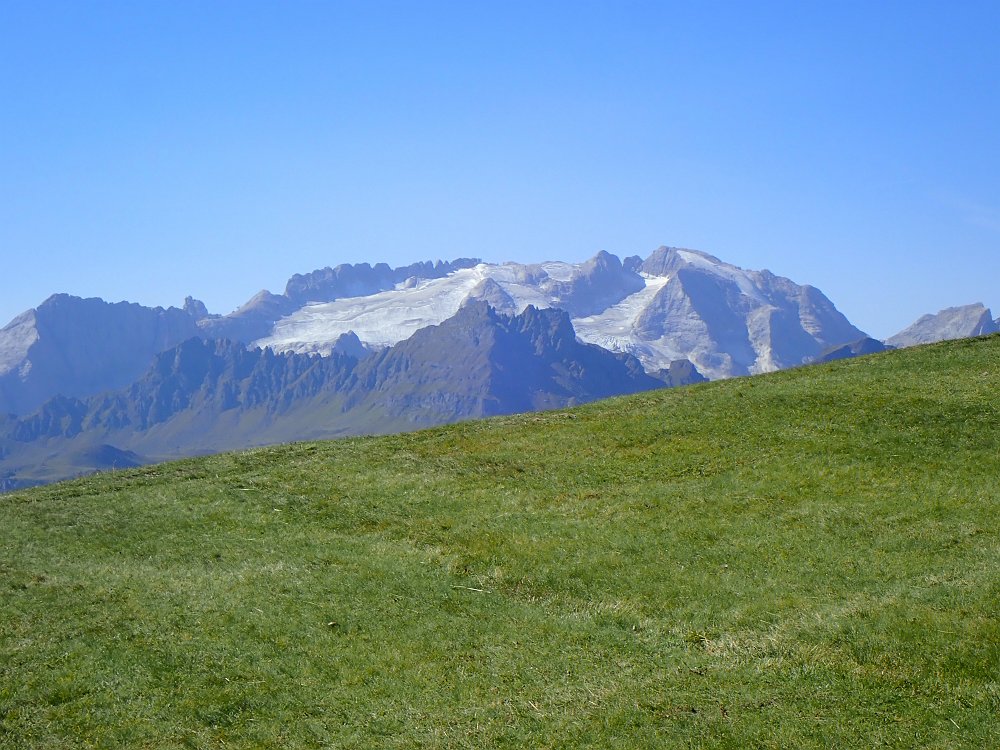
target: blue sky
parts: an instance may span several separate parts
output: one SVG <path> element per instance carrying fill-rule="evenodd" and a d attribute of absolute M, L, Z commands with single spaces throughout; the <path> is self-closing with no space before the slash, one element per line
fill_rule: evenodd
<path fill-rule="evenodd" d="M 57 292 L 168 306 L 194 294 L 214 312 L 229 312 L 264 287 L 280 293 L 290 275 L 344 262 L 390 262 L 473 256 L 495 261 L 583 260 L 602 249 L 620 255 L 646 255 L 661 244 L 699 248 L 745 268 L 763 268 L 821 288 L 856 325 L 881 338 L 944 306 L 982 301 L 1000 314 L 1000 2 L 510 2 L 55 2 L 7 0 L 0 7 L 0 324 Z"/>

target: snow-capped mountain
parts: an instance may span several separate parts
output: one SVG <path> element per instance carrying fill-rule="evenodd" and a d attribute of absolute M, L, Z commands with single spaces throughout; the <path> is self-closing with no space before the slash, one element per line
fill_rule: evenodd
<path fill-rule="evenodd" d="M 585 263 L 495 264 L 466 262 L 430 279 L 415 275 L 373 293 L 307 302 L 275 320 L 268 332 L 252 343 L 282 351 L 328 354 L 341 336 L 352 331 L 368 347 L 385 347 L 406 339 L 420 329 L 452 317 L 466 299 L 484 299 L 501 312 L 518 313 L 528 306 L 562 308 L 569 313 L 578 337 L 585 342 L 636 356 L 648 371 L 656 371 L 679 359 L 689 359 L 704 375 L 714 378 L 765 372 L 806 363 L 827 348 L 864 338 L 817 288 L 800 285 L 766 271 L 747 271 L 695 250 L 661 247 L 644 261 L 635 255 L 623 261 L 603 251 Z"/>
<path fill-rule="evenodd" d="M 603 251 L 584 263 L 491 264 L 470 258 L 392 268 L 385 264 L 344 264 L 290 277 L 282 295 L 263 291 L 229 315 L 211 315 L 201 302 L 188 298 L 182 308 L 158 308 L 57 295 L 0 329 L 0 413 L 27 414 L 55 395 L 82 397 L 125 386 L 145 371 L 154 355 L 192 336 L 265 345 L 279 351 L 326 354 L 336 351 L 356 358 L 409 338 L 418 330 L 450 319 L 467 299 L 480 299 L 507 316 L 520 313 L 529 305 L 565 309 L 580 340 L 637 357 L 649 373 L 656 373 L 681 360 L 689 360 L 703 374 L 713 378 L 769 371 L 808 362 L 825 350 L 864 338 L 819 290 L 763 271 L 746 271 L 699 251 L 662 247 L 645 259 L 633 255 L 623 261 Z"/>

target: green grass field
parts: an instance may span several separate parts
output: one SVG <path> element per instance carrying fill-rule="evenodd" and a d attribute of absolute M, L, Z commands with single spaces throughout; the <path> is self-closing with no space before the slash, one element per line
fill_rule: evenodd
<path fill-rule="evenodd" d="M 0 497 L 0 748 L 688 748 L 1000 748 L 1000 337 L 955 342 L 786 372 L 611 400 L 573 410 L 472 422 L 413 434 L 274 447 L 107 474 Z"/>

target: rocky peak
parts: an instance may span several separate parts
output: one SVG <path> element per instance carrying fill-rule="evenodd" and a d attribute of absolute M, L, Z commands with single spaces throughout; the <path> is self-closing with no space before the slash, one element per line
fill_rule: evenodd
<path fill-rule="evenodd" d="M 618 355 L 577 340 L 568 313 L 558 309 L 529 306 L 517 316 L 501 315 L 481 300 L 468 300 L 454 316 L 441 323 L 418 330 L 412 337 L 359 365 L 358 377 L 370 390 L 352 397 L 352 409 L 376 397 L 381 407 L 418 425 L 567 405 L 613 395 L 660 387 L 664 383 L 645 374 L 637 360 L 627 355 Z M 449 383 L 447 393 L 431 385 Z"/>
<path fill-rule="evenodd" d="M 178 308 L 150 308 L 127 302 L 109 303 L 97 298 L 81 298 L 65 294 L 55 294 L 30 313 L 20 316 L 0 334 L 0 410 L 24 414 L 36 408 L 56 394 L 79 397 L 126 386 L 141 375 L 155 354 L 199 333 L 199 329 L 191 315 Z"/>
<path fill-rule="evenodd" d="M 660 369 L 654 376 L 664 381 L 670 387 L 677 387 L 705 382 L 709 380 L 700 374 L 693 363 L 686 359 L 679 359 L 671 362 L 668 367 Z"/>
<path fill-rule="evenodd" d="M 353 330 L 340 335 L 333 344 L 332 353 L 341 354 L 359 360 L 363 359 L 368 356 L 371 352 L 361 341 Z"/>
<path fill-rule="evenodd" d="M 1000 331 L 1000 325 L 993 319 L 991 311 L 980 302 L 968 305 L 946 308 L 935 314 L 924 315 L 907 328 L 886 340 L 886 344 L 898 348 L 947 340 L 988 334 Z"/>
<path fill-rule="evenodd" d="M 520 315 L 510 319 L 510 329 L 520 334 L 528 336 L 533 343 L 537 352 L 544 349 L 558 350 L 576 341 L 576 335 L 569 314 L 563 310 L 555 308 L 538 308 L 529 304 Z"/>
<path fill-rule="evenodd" d="M 642 263 L 641 271 L 654 276 L 663 276 L 672 274 L 681 268 L 690 265 L 690 261 L 686 258 L 685 254 L 697 256 L 712 264 L 721 266 L 726 265 L 716 257 L 704 252 L 682 248 L 662 246 L 656 250 Z"/>
<path fill-rule="evenodd" d="M 644 288 L 644 282 L 637 272 L 625 268 L 617 257 L 605 251 L 600 251 L 593 258 L 582 264 L 569 280 L 555 285 L 553 289 L 556 305 L 570 313 L 574 317 L 583 317 L 598 313 L 619 302 L 628 296 Z"/>
<path fill-rule="evenodd" d="M 622 261 L 622 265 L 625 270 L 637 273 L 641 271 L 643 262 L 642 256 L 634 255 L 626 257 Z"/>
<path fill-rule="evenodd" d="M 463 305 L 475 300 L 481 300 L 500 313 L 507 315 L 516 315 L 518 311 L 514 299 L 492 278 L 487 277 L 477 284 L 470 292 L 463 303 Z"/>
<path fill-rule="evenodd" d="M 205 304 L 200 300 L 195 299 L 191 296 L 186 296 L 182 309 L 190 315 L 195 321 L 199 321 L 210 316 Z"/>

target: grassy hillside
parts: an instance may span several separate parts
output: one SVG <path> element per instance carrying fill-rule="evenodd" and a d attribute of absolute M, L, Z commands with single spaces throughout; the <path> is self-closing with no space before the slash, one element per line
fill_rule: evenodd
<path fill-rule="evenodd" d="M 298 748 L 999 747 L 1000 728 L 1000 337 L 957 342 L 769 375 L 612 400 L 573 410 L 469 423 L 419 433 L 256 450 L 109 474 L 0 497 L 0 747 Z"/>

